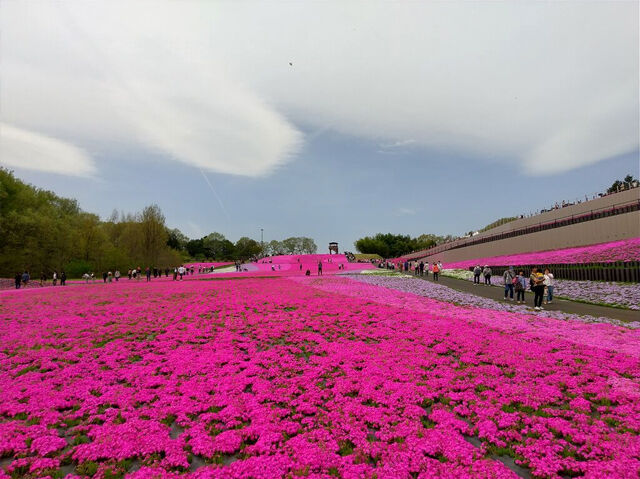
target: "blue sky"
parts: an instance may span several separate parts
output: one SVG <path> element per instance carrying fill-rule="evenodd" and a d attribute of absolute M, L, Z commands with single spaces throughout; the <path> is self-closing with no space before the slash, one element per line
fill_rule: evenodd
<path fill-rule="evenodd" d="M 323 251 L 328 241 L 338 241 L 343 249 L 352 249 L 355 238 L 377 232 L 461 234 L 504 216 L 528 212 L 599 191 L 627 173 L 639 175 L 638 2 L 567 2 L 457 3 L 321 2 L 308 4 L 240 2 L 112 2 L 105 3 L 41 2 L 36 10 L 24 2 L 2 2 L 0 57 L 0 163 L 33 184 L 79 200 L 84 209 L 107 217 L 113 209 L 134 212 L 153 202 L 160 205 L 169 223 L 195 238 L 216 230 L 235 240 L 244 235 L 258 239 L 263 227 L 266 241 L 299 235 L 312 236 Z"/>

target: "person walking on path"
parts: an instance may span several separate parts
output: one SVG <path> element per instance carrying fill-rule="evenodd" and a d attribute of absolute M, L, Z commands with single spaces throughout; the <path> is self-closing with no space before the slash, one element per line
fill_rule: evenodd
<path fill-rule="evenodd" d="M 534 310 L 542 310 L 542 302 L 544 290 L 544 278 L 543 274 L 539 272 L 537 268 L 533 268 L 532 272 L 530 276 L 530 284 L 531 288 L 534 293 Z"/>
<path fill-rule="evenodd" d="M 181 281 L 183 280 L 183 277 L 185 273 L 186 269 L 181 265 L 178 269 L 178 273 Z"/>
<path fill-rule="evenodd" d="M 23 286 L 25 287 L 27 286 L 29 281 L 30 281 L 30 275 L 28 271 L 24 271 L 21 278 L 22 280 Z"/>
<path fill-rule="evenodd" d="M 479 285 L 480 283 L 480 277 L 482 273 L 482 269 L 480 265 L 478 265 L 474 268 L 473 272 L 474 278 L 473 283 L 474 281 L 474 285 Z"/>
<path fill-rule="evenodd" d="M 526 278 L 524 274 L 524 271 L 520 270 L 517 277 L 517 281 L 515 284 L 516 297 L 516 301 L 518 304 L 525 303 L 525 292 L 527 284 L 526 283 Z"/>
<path fill-rule="evenodd" d="M 492 272 L 491 268 L 487 265 L 486 264 L 483 270 L 484 282 L 485 285 L 491 285 L 491 280 Z"/>
<path fill-rule="evenodd" d="M 439 275 L 440 269 L 437 263 L 435 262 L 433 262 L 432 270 L 433 274 L 433 280 L 435 281 L 439 281 Z"/>
<path fill-rule="evenodd" d="M 544 304 L 551 303 L 553 299 L 554 285 L 554 277 L 548 268 L 544 270 Z"/>
<path fill-rule="evenodd" d="M 103 271 L 102 275 L 103 279 L 103 282 L 106 283 L 107 281 L 108 273 Z"/>
<path fill-rule="evenodd" d="M 149 282 L 151 281 L 151 270 L 148 266 L 145 271 L 146 275 L 146 281 Z"/>
<path fill-rule="evenodd" d="M 515 281 L 517 281 L 515 272 L 512 266 L 507 270 L 503 273 L 503 277 L 505 289 L 504 294 L 504 299 L 507 300 L 507 296 L 509 295 L 511 301 L 515 300 L 514 299 L 514 291 Z"/>
<path fill-rule="evenodd" d="M 54 271 L 52 277 L 52 285 L 55 286 L 57 285 L 58 276 L 57 271 Z"/>
<path fill-rule="evenodd" d="M 423 261 L 421 261 L 419 265 L 420 276 L 424 276 L 424 266 L 425 266 Z"/>
<path fill-rule="evenodd" d="M 318 276 L 322 276 L 323 274 L 323 268 L 322 263 L 320 260 L 318 263 Z"/>
<path fill-rule="evenodd" d="M 18 271 L 15 275 L 14 279 L 15 283 L 15 289 L 20 289 L 21 286 L 22 276 Z"/>
<path fill-rule="evenodd" d="M 61 286 L 65 286 L 66 285 L 66 281 L 67 277 L 65 272 L 63 271 L 62 270 L 60 278 L 61 280 Z"/>
<path fill-rule="evenodd" d="M 118 282 L 121 275 L 119 270 L 116 269 L 115 274 L 114 272 L 115 281 Z"/>
<path fill-rule="evenodd" d="M 40 286 L 45 286 L 46 284 L 47 278 L 44 272 L 41 272 L 40 282 Z"/>

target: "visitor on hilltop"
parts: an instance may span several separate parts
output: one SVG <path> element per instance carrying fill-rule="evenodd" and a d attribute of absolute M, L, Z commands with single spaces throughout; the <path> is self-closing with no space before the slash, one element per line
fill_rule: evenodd
<path fill-rule="evenodd" d="M 52 285 L 55 286 L 57 285 L 58 276 L 57 271 L 54 271 L 52 277 Z"/>
<path fill-rule="evenodd" d="M 110 271 L 108 271 L 108 283 L 112 283 L 113 275 L 114 274 Z"/>
<path fill-rule="evenodd" d="M 105 282 L 106 284 L 107 276 L 107 272 L 103 272 L 102 275 L 104 284 Z"/>
<path fill-rule="evenodd" d="M 21 286 L 22 276 L 18 271 L 15 275 L 14 279 L 15 283 L 15 289 L 20 289 Z"/>
<path fill-rule="evenodd" d="M 61 281 L 61 286 L 66 286 L 66 281 L 67 277 L 65 272 L 64 269 L 61 273 L 60 279 Z"/>
<path fill-rule="evenodd" d="M 514 270 L 513 265 L 508 267 L 510 268 L 503 273 L 503 277 L 505 289 L 504 294 L 504 300 L 507 300 L 508 295 L 511 301 L 515 300 L 514 299 L 514 290 L 515 284 L 518 280 Z"/>
<path fill-rule="evenodd" d="M 30 282 L 30 275 L 28 271 L 24 271 L 21 278 L 22 280 L 23 286 L 27 287 L 29 280 Z"/>
<path fill-rule="evenodd" d="M 173 281 L 176 281 L 177 280 L 178 272 L 178 268 L 176 267 L 174 267 L 173 272 Z"/>
<path fill-rule="evenodd" d="M 85 284 L 87 284 L 89 283 L 90 275 L 88 273 L 84 273 L 81 278 L 85 280 Z"/>
<path fill-rule="evenodd" d="M 44 272 L 41 272 L 40 282 L 40 286 L 45 286 L 47 278 Z"/>
<path fill-rule="evenodd" d="M 121 275 L 120 271 L 118 270 L 116 270 L 114 274 L 114 275 L 116 282 L 118 282 Z"/>
<path fill-rule="evenodd" d="M 491 280 L 492 272 L 491 268 L 487 265 L 486 264 L 483 270 L 484 282 L 485 285 L 491 285 Z"/>
<path fill-rule="evenodd" d="M 318 276 L 322 276 L 323 274 L 323 270 L 322 263 L 320 260 L 318 263 Z"/>
<path fill-rule="evenodd" d="M 409 263 L 410 262 L 406 261 L 404 263 L 404 271 L 409 271 Z"/>
<path fill-rule="evenodd" d="M 92 284 L 93 283 L 95 283 L 95 276 L 94 272 L 91 272 L 90 274 Z"/>
<path fill-rule="evenodd" d="M 127 272 L 128 279 L 131 280 L 132 278 L 132 271 L 130 268 Z"/>
<path fill-rule="evenodd" d="M 544 270 L 544 296 L 543 294 L 544 300 L 544 304 L 552 303 L 553 298 L 554 286 L 554 277 L 548 268 Z"/>
<path fill-rule="evenodd" d="M 181 265 L 178 269 L 178 273 L 180 278 L 179 279 L 181 282 L 183 279 L 183 277 L 186 271 L 185 267 Z"/>
<path fill-rule="evenodd" d="M 165 277 L 168 277 L 169 272 L 169 268 L 165 268 Z"/>
<path fill-rule="evenodd" d="M 539 272 L 537 268 L 533 268 L 532 272 L 530 276 L 530 287 L 534 294 L 534 310 L 541 310 L 544 290 L 544 278 L 543 274 Z"/>
<path fill-rule="evenodd" d="M 520 270 L 517 277 L 517 281 L 515 284 L 516 297 L 516 301 L 518 304 L 525 303 L 525 292 L 527 284 L 526 283 L 526 278 L 523 270 Z"/>
<path fill-rule="evenodd" d="M 140 266 L 138 266 L 136 270 L 136 276 L 139 281 L 141 279 L 141 275 L 142 271 Z"/>
<path fill-rule="evenodd" d="M 480 277 L 482 273 L 482 267 L 479 265 L 478 265 L 474 268 L 473 272 L 474 278 L 473 283 L 474 281 L 474 285 L 479 285 L 480 283 Z"/>
<path fill-rule="evenodd" d="M 435 281 L 439 281 L 439 277 L 440 269 L 437 263 L 435 262 L 434 261 L 432 265 L 433 279 Z"/>
<path fill-rule="evenodd" d="M 150 267 L 146 267 L 145 271 L 146 277 L 146 281 L 149 282 L 151 281 L 151 271 Z"/>
<path fill-rule="evenodd" d="M 424 261 L 421 261 L 419 265 L 419 270 L 421 278 L 423 275 L 424 277 Z"/>

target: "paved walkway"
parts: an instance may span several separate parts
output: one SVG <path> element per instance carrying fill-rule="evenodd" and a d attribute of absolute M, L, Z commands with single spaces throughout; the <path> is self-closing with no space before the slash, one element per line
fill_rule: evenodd
<path fill-rule="evenodd" d="M 545 310 L 566 312 L 581 315 L 588 315 L 596 317 L 605 317 L 627 322 L 640 321 L 640 311 L 636 311 L 583 303 L 555 298 L 552 304 L 542 305 Z M 474 285 L 472 281 L 440 276 L 439 283 L 456 290 L 495 300 L 502 300 L 504 297 L 504 286 L 496 286 Z M 526 304 L 533 307 L 533 293 L 528 289 L 525 294 Z M 424 277 L 416 277 L 424 280 L 433 281 L 433 276 L 431 273 L 428 278 Z"/>

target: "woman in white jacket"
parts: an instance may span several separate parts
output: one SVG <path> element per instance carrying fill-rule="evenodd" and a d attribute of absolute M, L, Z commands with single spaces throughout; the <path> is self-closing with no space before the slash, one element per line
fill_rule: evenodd
<path fill-rule="evenodd" d="M 554 277 L 552 273 L 551 274 L 548 268 L 544 272 L 544 297 L 545 299 L 544 304 L 552 303 L 554 288 Z"/>

